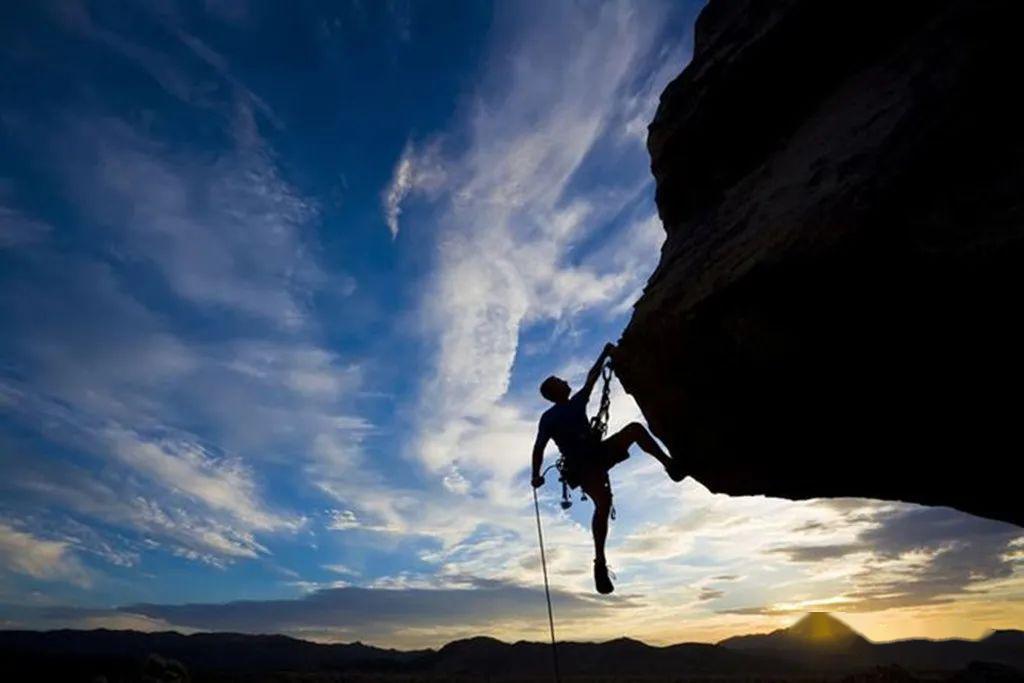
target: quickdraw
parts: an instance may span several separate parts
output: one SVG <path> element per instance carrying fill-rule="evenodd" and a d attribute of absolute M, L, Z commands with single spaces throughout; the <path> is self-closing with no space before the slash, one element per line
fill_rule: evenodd
<path fill-rule="evenodd" d="M 607 432 L 608 426 L 610 407 L 610 382 L 613 375 L 612 365 L 609 361 L 602 369 L 603 387 L 599 409 L 590 422 L 591 429 L 595 437 L 598 441 L 603 440 Z"/>

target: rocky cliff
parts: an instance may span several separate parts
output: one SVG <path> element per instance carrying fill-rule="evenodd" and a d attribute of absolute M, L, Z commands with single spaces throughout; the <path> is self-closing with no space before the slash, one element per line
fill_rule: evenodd
<path fill-rule="evenodd" d="M 1024 446 L 1021 391 L 1024 381 L 1024 120 L 1020 39 L 1024 4 L 1015 0 L 711 0 L 697 20 L 693 61 L 664 91 L 648 137 L 659 212 L 668 236 L 660 260 L 621 340 L 617 371 L 660 439 L 691 464 L 693 477 L 715 492 L 795 498 L 858 496 L 944 505 L 1024 526 L 1020 470 Z"/>

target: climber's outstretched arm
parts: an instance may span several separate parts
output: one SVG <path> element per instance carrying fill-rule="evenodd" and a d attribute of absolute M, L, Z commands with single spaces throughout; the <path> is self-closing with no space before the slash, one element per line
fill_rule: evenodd
<path fill-rule="evenodd" d="M 549 437 L 543 427 L 539 427 L 532 454 L 532 468 L 531 483 L 536 488 L 543 485 L 544 481 L 541 475 L 541 468 L 543 464 L 544 453 Z"/>
<path fill-rule="evenodd" d="M 588 401 L 594 386 L 601 375 L 602 370 L 606 360 L 612 357 L 616 349 L 615 345 L 611 343 L 607 343 L 596 361 L 590 370 L 583 385 L 579 391 L 574 394 L 574 398 L 583 396 Z"/>

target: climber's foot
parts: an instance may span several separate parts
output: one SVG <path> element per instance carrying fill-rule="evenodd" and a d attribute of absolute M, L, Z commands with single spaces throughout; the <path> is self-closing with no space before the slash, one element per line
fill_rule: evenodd
<path fill-rule="evenodd" d="M 688 476 L 681 461 L 673 458 L 664 466 L 669 477 L 675 482 L 680 482 Z"/>
<path fill-rule="evenodd" d="M 595 586 L 598 593 L 603 594 L 611 594 L 614 590 L 614 586 L 611 581 L 606 563 L 600 563 L 595 559 L 594 566 L 594 572 Z"/>

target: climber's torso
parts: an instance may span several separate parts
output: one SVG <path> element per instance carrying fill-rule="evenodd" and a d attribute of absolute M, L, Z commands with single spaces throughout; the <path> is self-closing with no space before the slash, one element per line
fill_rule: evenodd
<path fill-rule="evenodd" d="M 540 419 L 539 427 L 542 437 L 553 439 L 560 451 L 566 457 L 584 455 L 595 447 L 596 443 L 586 413 L 587 397 L 580 392 L 564 403 L 556 404 L 543 413 Z"/>

